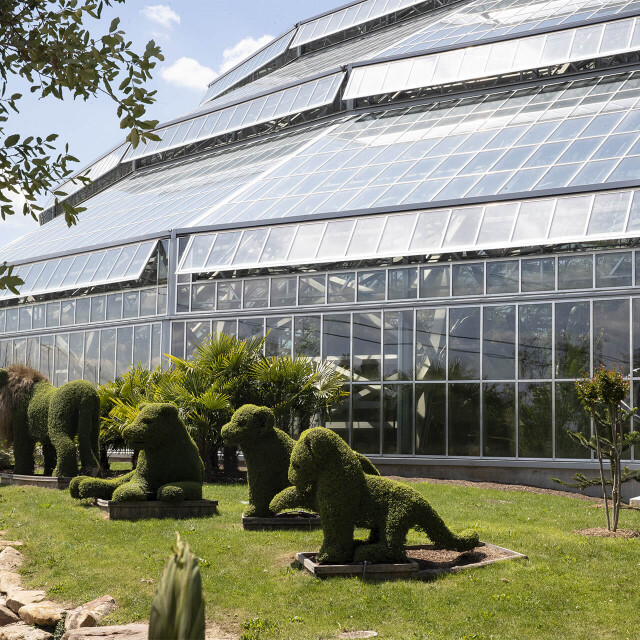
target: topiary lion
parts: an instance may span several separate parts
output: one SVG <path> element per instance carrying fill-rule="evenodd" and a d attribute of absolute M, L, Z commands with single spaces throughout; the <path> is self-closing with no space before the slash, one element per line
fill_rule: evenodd
<path fill-rule="evenodd" d="M 56 388 L 38 371 L 22 365 L 12 365 L 5 369 L 0 369 L 0 439 L 12 443 L 15 461 L 14 474 L 33 475 L 35 466 L 34 451 L 36 443 L 41 442 L 44 459 L 44 475 L 71 477 L 78 475 L 78 452 L 80 458 L 81 472 L 90 475 L 97 475 L 99 468 L 98 458 L 99 420 L 99 398 L 96 389 L 86 381 L 73 381 Z M 77 448 L 74 440 L 77 435 Z"/>
<path fill-rule="evenodd" d="M 406 561 L 405 545 L 408 531 L 414 527 L 424 531 L 434 543 L 446 549 L 465 551 L 477 547 L 478 537 L 476 533 L 456 535 L 450 531 L 437 513 L 417 491 L 405 485 L 377 476 L 364 475 L 357 454 L 335 433 L 325 428 L 315 428 L 303 433 L 293 450 L 288 478 L 300 493 L 312 492 L 321 517 L 324 540 L 316 561 L 323 563 L 343 563 L 369 561 Z M 275 512 L 290 507 L 290 495 L 283 491 L 272 500 L 270 507 Z M 371 532 L 367 543 L 354 543 L 354 527 L 368 528 Z"/>
<path fill-rule="evenodd" d="M 270 408 L 247 404 L 239 408 L 233 415 L 230 422 L 223 426 L 221 434 L 226 446 L 238 446 L 242 451 L 246 462 L 249 490 L 249 505 L 244 513 L 244 517 L 271 517 L 276 514 L 269 508 L 269 504 L 276 494 L 288 488 L 288 500 L 292 506 L 316 510 L 315 504 L 309 496 L 298 494 L 288 481 L 288 472 L 292 450 L 296 442 L 283 431 L 275 427 L 274 413 Z M 362 468 L 366 473 L 378 475 L 377 468 L 365 457 L 357 453 Z"/>
<path fill-rule="evenodd" d="M 135 470 L 117 478 L 109 480 L 80 476 L 71 480 L 70 491 L 73 498 L 99 498 L 121 502 L 147 500 L 147 494 L 152 493 L 157 500 L 172 502 L 201 499 L 204 476 L 204 467 L 195 443 L 188 433 L 175 405 L 152 403 L 144 406 L 134 421 L 123 432 L 124 439 L 140 452 Z"/>

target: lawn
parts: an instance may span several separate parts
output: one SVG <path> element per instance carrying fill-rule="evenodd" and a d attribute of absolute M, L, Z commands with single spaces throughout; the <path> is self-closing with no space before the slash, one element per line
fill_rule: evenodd
<path fill-rule="evenodd" d="M 51 598 L 72 606 L 109 592 L 119 604 L 119 610 L 107 620 L 115 624 L 147 619 L 155 585 L 178 531 L 200 558 L 208 618 L 250 640 L 278 638 L 307 639 L 332 639 L 343 630 L 374 629 L 384 640 L 468 639 L 591 638 L 624 640 L 639 637 L 638 574 L 640 563 L 640 539 L 608 539 L 583 537 L 572 533 L 576 529 L 602 525 L 604 513 L 587 501 L 559 496 L 422 483 L 415 483 L 415 487 L 426 496 L 455 530 L 471 526 L 481 531 L 481 539 L 525 553 L 530 560 L 512 561 L 424 582 L 363 583 L 357 579 L 317 580 L 291 566 L 296 551 L 318 549 L 321 532 L 243 532 L 239 524 L 248 489 L 243 485 L 206 485 L 205 497 L 220 500 L 220 515 L 205 520 L 120 522 L 105 521 L 98 509 L 73 501 L 68 493 L 27 487 L 0 488 L 0 525 L 7 539 L 22 539 L 27 560 L 24 575 L 26 585 L 46 589 Z M 624 510 L 620 526 L 640 529 L 640 511 Z M 414 533 L 410 542 L 427 541 L 424 537 Z"/>

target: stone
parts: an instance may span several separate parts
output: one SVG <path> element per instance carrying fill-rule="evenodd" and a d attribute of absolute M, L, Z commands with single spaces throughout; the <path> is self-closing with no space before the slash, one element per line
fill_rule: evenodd
<path fill-rule="evenodd" d="M 4 606 L 0 605 L 0 627 L 19 622 L 19 618 L 11 610 Z"/>
<path fill-rule="evenodd" d="M 0 571 L 0 592 L 5 593 L 9 593 L 15 590 L 22 589 L 22 579 L 19 573 L 9 571 Z"/>
<path fill-rule="evenodd" d="M 639 507 L 640 509 L 640 496 L 637 497 L 633 498 L 631 498 L 629 504 L 633 507 Z"/>
<path fill-rule="evenodd" d="M 11 592 L 7 597 L 6 606 L 15 613 L 18 613 L 21 608 L 27 605 L 41 602 L 45 599 L 46 595 L 44 591 L 34 590 L 25 590 L 21 589 Z"/>
<path fill-rule="evenodd" d="M 37 603 L 27 604 L 19 609 L 18 614 L 21 619 L 28 624 L 49 627 L 54 627 L 62 617 L 62 610 L 55 603 L 48 601 L 44 601 Z"/>
<path fill-rule="evenodd" d="M 0 571 L 15 571 L 21 567 L 23 563 L 23 555 L 18 551 L 12 547 L 5 547 L 0 554 Z"/>
<path fill-rule="evenodd" d="M 147 640 L 148 636 L 148 625 L 144 624 L 129 624 L 131 625 L 97 627 L 91 628 L 83 628 L 66 631 L 62 637 L 62 640 L 91 640 L 95 639 L 104 640 Z"/>
<path fill-rule="evenodd" d="M 0 540 L 0 547 L 6 547 L 10 546 L 13 547 L 19 547 L 24 545 L 23 541 L 17 540 L 16 541 Z"/>
<path fill-rule="evenodd" d="M 106 595 L 84 604 L 69 612 L 65 621 L 65 630 L 71 630 L 81 628 L 94 627 L 107 615 L 115 610 L 117 606 L 113 597 Z"/>
<path fill-rule="evenodd" d="M 53 634 L 40 629 L 35 628 L 21 622 L 3 627 L 0 627 L 0 640 L 53 640 Z"/>

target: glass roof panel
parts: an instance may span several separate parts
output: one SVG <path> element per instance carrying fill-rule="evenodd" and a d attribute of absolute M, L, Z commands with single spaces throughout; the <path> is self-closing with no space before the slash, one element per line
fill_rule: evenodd
<path fill-rule="evenodd" d="M 149 261 L 157 243 L 156 240 L 92 253 L 39 262 L 32 265 L 22 265 L 19 271 L 29 275 L 24 278 L 25 284 L 20 287 L 18 297 L 8 290 L 0 291 L 0 300 L 50 293 L 74 288 L 139 279 L 145 266 Z M 142 258 L 137 262 L 137 268 L 134 272 L 129 269 L 123 272 L 119 268 L 117 272 L 113 267 L 119 265 L 118 257 L 124 255 L 129 266 L 133 256 Z M 95 270 L 98 264 L 104 264 L 106 268 Z"/>
<path fill-rule="evenodd" d="M 220 135 L 252 126 L 278 118 L 331 104 L 334 100 L 346 74 L 341 72 L 300 85 L 295 86 L 255 100 L 228 107 L 207 117 L 213 121 L 210 127 L 207 123 L 200 128 L 196 137 L 190 136 L 190 128 L 194 121 L 187 121 L 180 124 L 158 129 L 153 131 L 163 139 L 159 142 L 148 145 L 140 145 L 136 150 L 130 149 L 126 156 L 127 160 L 143 157 L 161 151 L 206 138 Z"/>
<path fill-rule="evenodd" d="M 284 53 L 288 48 L 294 33 L 295 28 L 276 40 L 227 73 L 213 81 L 209 86 L 202 101 L 204 103 L 212 99 L 226 91 L 235 84 L 257 71 L 269 62 Z"/>
<path fill-rule="evenodd" d="M 392 45 L 378 55 L 380 57 L 428 51 L 440 47 L 452 47 L 496 37 L 508 37 L 550 27 L 565 26 L 596 18 L 604 20 L 626 12 L 639 9 L 638 0 L 473 0 L 469 2 L 456 5 L 434 17 L 426 26 Z"/>
<path fill-rule="evenodd" d="M 274 251 L 265 246 L 261 254 L 253 251 L 251 260 L 242 260 L 242 266 L 248 268 L 308 264 L 355 259 L 437 254 L 446 251 L 476 251 L 500 248 L 536 246 L 555 242 L 572 243 L 609 238 L 636 237 L 640 229 L 640 188 L 584 195 L 572 195 L 513 201 L 507 203 L 467 206 L 454 209 L 433 209 L 416 213 L 377 215 L 343 218 L 326 222 L 304 222 L 293 225 L 257 228 L 249 232 L 255 237 L 278 234 L 280 250 Z M 239 237 L 240 231 L 192 236 L 178 269 L 179 274 L 202 271 L 202 255 L 217 245 L 221 238 Z M 223 259 L 208 261 L 207 270 L 220 271 L 236 268 L 232 253 L 226 252 Z M 292 250 L 286 252 L 295 233 Z"/>
<path fill-rule="evenodd" d="M 363 1 L 301 24 L 291 44 L 293 48 L 347 29 L 394 12 L 400 9 L 416 5 L 422 4 L 425 0 L 402 0 L 398 2 L 386 0 L 365 0 Z M 440 7 L 448 2 L 440 2 Z"/>
<path fill-rule="evenodd" d="M 345 91 L 345 99 L 353 99 L 362 97 L 471 80 L 578 61 L 633 50 L 629 42 L 633 29 L 640 24 L 640 18 L 628 18 L 604 25 L 590 26 L 564 30 L 541 36 L 526 37 L 424 56 L 362 66 L 354 68 Z M 600 36 L 604 30 L 604 39 Z M 571 46 L 577 42 L 578 46 Z"/>
<path fill-rule="evenodd" d="M 204 225 L 253 219 L 266 219 L 265 211 L 279 211 L 279 203 L 294 195 L 298 198 L 281 217 L 345 212 L 365 209 L 529 192 L 565 188 L 573 184 L 603 184 L 640 177 L 640 163 L 629 144 L 607 144 L 612 137 L 622 135 L 640 136 L 640 73 L 626 73 L 613 76 L 560 82 L 530 88 L 510 90 L 482 96 L 454 99 L 347 119 L 312 145 L 300 151 L 277 171 L 256 179 L 249 191 L 235 195 L 198 222 Z M 598 152 L 606 144 L 610 158 L 604 168 Z M 238 205 L 246 205 L 240 218 L 236 212 Z"/>

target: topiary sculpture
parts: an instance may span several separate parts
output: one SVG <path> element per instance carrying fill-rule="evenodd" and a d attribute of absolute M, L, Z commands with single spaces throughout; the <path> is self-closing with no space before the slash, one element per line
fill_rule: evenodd
<path fill-rule="evenodd" d="M 283 431 L 275 427 L 274 413 L 270 408 L 247 404 L 239 408 L 233 415 L 230 422 L 223 426 L 221 433 L 224 443 L 228 446 L 238 446 L 242 451 L 246 462 L 249 490 L 249 505 L 244 513 L 244 517 L 271 517 L 275 515 L 269 505 L 274 496 L 286 489 L 287 502 L 292 508 L 299 507 L 316 510 L 315 504 L 310 496 L 302 494 L 289 484 L 288 475 L 291 453 L 294 449 L 295 441 Z M 366 458 L 358 454 L 361 465 L 366 474 L 379 474 L 374 465 Z M 283 495 L 281 504 L 285 504 Z"/>
<path fill-rule="evenodd" d="M 149 492 L 158 500 L 172 502 L 201 499 L 204 476 L 204 467 L 196 446 L 179 416 L 177 407 L 170 404 L 151 403 L 144 406 L 132 424 L 124 429 L 123 435 L 126 441 L 140 451 L 136 469 L 126 475 L 110 480 L 82 477 L 74 478 L 69 486 L 73 498 L 95 498 L 110 499 L 116 502 L 145 501 Z"/>
<path fill-rule="evenodd" d="M 99 398 L 96 389 L 87 381 L 72 381 L 56 389 L 42 373 L 22 365 L 12 365 L 5 369 L 0 369 L 0 438 L 12 443 L 15 461 L 14 474 L 33 475 L 35 466 L 34 451 L 36 443 L 41 442 L 44 459 L 44 475 L 73 477 L 78 475 L 78 452 L 80 457 L 81 472 L 90 475 L 97 475 L 99 469 L 98 456 L 99 422 Z M 77 435 L 77 448 L 74 440 Z"/>
<path fill-rule="evenodd" d="M 324 428 L 314 428 L 302 434 L 292 453 L 289 479 L 300 493 L 312 492 L 321 517 L 324 540 L 316 561 L 323 563 L 375 562 L 380 561 L 394 562 L 406 560 L 405 546 L 408 529 L 415 527 L 425 532 L 434 543 L 446 549 L 461 551 L 473 549 L 478 543 L 477 533 L 469 533 L 458 536 L 451 532 L 437 513 L 419 493 L 406 485 L 383 478 L 364 474 L 356 454 L 336 433 Z M 283 505 L 290 507 L 290 496 L 285 493 L 275 497 L 270 506 L 273 511 L 280 511 Z M 353 536 L 355 527 L 369 528 L 371 532 L 367 542 L 355 544 Z"/>

